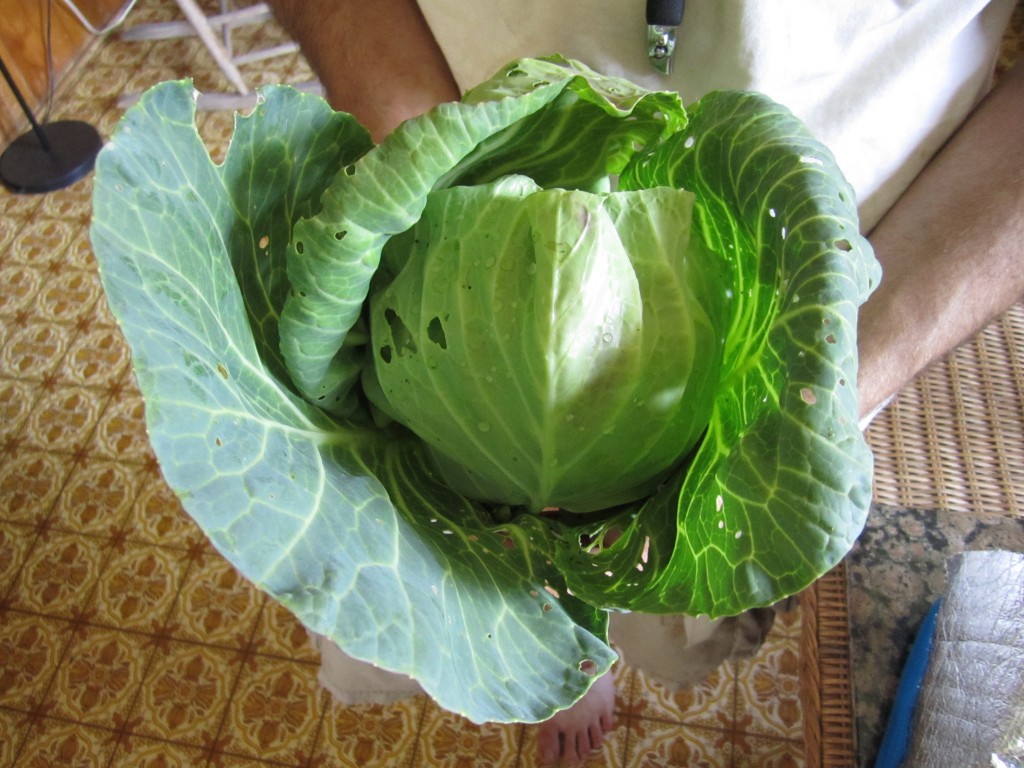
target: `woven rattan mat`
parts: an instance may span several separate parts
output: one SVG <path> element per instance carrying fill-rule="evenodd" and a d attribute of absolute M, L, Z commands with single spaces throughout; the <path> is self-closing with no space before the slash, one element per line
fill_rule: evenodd
<path fill-rule="evenodd" d="M 933 366 L 908 387 L 874 421 L 866 433 L 876 460 L 875 502 L 905 508 L 926 509 L 939 508 L 954 512 L 985 513 L 1024 516 L 1024 303 L 1020 303 L 970 341 Z"/>
<path fill-rule="evenodd" d="M 841 563 L 800 595 L 802 618 L 800 692 L 804 715 L 805 768 L 854 768 L 856 756 L 855 725 L 852 678 L 850 660 L 846 568 Z"/>

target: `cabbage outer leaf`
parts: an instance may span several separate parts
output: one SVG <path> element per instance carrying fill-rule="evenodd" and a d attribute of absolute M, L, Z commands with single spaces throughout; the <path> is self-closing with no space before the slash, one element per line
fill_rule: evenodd
<path fill-rule="evenodd" d="M 692 460 L 658 494 L 593 530 L 582 529 L 560 541 L 602 539 L 602 532 L 613 528 L 624 533 L 615 545 L 587 555 L 564 543 L 550 550 L 576 595 L 601 604 L 644 611 L 728 615 L 796 593 L 840 561 L 863 528 L 871 497 L 872 455 L 858 427 L 856 329 L 857 311 L 881 276 L 868 241 L 859 234 L 854 195 L 832 156 L 790 112 L 760 94 L 716 91 L 688 108 L 688 127 L 635 160 L 621 178 L 621 189 L 642 189 L 664 184 L 690 189 L 697 195 L 695 224 L 713 250 L 726 256 L 733 302 L 719 389 L 707 435 Z M 540 521 L 528 520 L 538 547 L 550 540 Z"/>
<path fill-rule="evenodd" d="M 308 627 L 335 640 L 351 655 L 415 677 L 440 705 L 479 721 L 536 721 L 572 703 L 615 658 L 605 643 L 606 615 L 566 594 L 560 574 L 515 531 L 497 530 L 476 504 L 455 495 L 434 480 L 421 446 L 406 435 L 332 419 L 284 385 L 270 329 L 282 303 L 282 259 L 295 215 L 309 211 L 337 168 L 355 160 L 368 146 L 366 135 L 349 116 L 332 113 L 322 100 L 283 87 L 263 90 L 263 102 L 250 118 L 240 119 L 224 165 L 214 166 L 195 129 L 195 104 L 189 83 L 169 83 L 154 87 L 128 114 L 98 160 L 91 236 L 109 303 L 130 344 L 152 443 L 166 479 L 221 553 L 245 575 L 293 611 Z M 250 326 L 251 314 L 264 321 Z"/>

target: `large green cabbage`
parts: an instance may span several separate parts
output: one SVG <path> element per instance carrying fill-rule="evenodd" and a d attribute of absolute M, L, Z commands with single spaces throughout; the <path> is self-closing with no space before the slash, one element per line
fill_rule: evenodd
<path fill-rule="evenodd" d="M 441 705 L 478 721 L 536 721 L 572 703 L 615 658 L 606 641 L 607 609 L 725 615 L 776 601 L 805 587 L 841 559 L 861 530 L 870 496 L 871 458 L 857 425 L 855 315 L 879 273 L 858 225 L 853 195 L 831 156 L 788 111 L 758 94 L 711 93 L 684 111 L 676 94 L 649 92 L 558 58 L 515 62 L 461 100 L 407 122 L 377 147 L 352 117 L 287 87 L 266 87 L 253 114 L 240 118 L 224 164 L 213 164 L 195 128 L 195 97 L 188 82 L 161 84 L 131 109 L 98 159 L 91 235 L 109 302 L 131 346 L 153 446 L 168 482 L 218 548 L 240 571 L 352 655 L 416 678 Z M 447 236 L 462 244 L 452 251 L 421 245 Z M 515 463 L 527 466 L 506 483 L 504 471 Z M 574 511 L 539 513 L 548 504 Z"/>

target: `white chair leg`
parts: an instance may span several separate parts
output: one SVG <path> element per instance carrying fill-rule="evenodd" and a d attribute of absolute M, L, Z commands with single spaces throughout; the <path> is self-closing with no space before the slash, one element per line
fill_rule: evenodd
<path fill-rule="evenodd" d="M 231 0 L 220 0 L 221 13 L 206 16 L 195 0 L 176 0 L 187 20 L 144 24 L 130 28 L 121 33 L 122 39 L 135 41 L 158 40 L 194 36 L 199 36 L 225 76 L 237 90 L 236 94 L 204 93 L 197 104 L 200 109 L 246 109 L 255 104 L 256 94 L 247 84 L 238 69 L 239 65 L 293 53 L 300 49 L 294 41 L 234 55 L 230 35 L 234 28 L 270 20 L 273 16 L 268 4 L 262 2 L 236 9 Z M 323 89 L 318 81 L 314 80 L 295 86 L 302 90 L 323 95 Z M 139 94 L 123 94 L 118 100 L 118 107 L 126 108 L 137 101 Z M 223 42 L 217 38 L 219 32 Z"/>
<path fill-rule="evenodd" d="M 195 28 L 196 32 L 218 64 L 224 74 L 240 94 L 246 94 L 250 91 L 230 55 L 217 38 L 206 16 L 194 0 L 176 0 L 188 20 Z"/>
<path fill-rule="evenodd" d="M 119 34 L 122 40 L 133 41 L 160 40 L 185 37 L 197 35 L 194 27 L 189 21 L 170 21 L 140 24 L 125 30 Z M 266 21 L 274 17 L 265 2 L 206 17 L 208 24 L 213 30 L 222 30 L 222 34 L 228 34 L 232 28 Z"/>

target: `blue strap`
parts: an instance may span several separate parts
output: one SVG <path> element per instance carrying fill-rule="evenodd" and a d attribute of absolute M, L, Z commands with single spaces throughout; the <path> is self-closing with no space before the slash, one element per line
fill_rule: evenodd
<path fill-rule="evenodd" d="M 937 617 L 941 603 L 941 598 L 936 600 L 923 620 L 913 643 L 896 692 L 891 713 L 875 764 L 875 768 L 899 768 L 905 759 L 912 732 L 917 701 L 930 658 Z"/>

